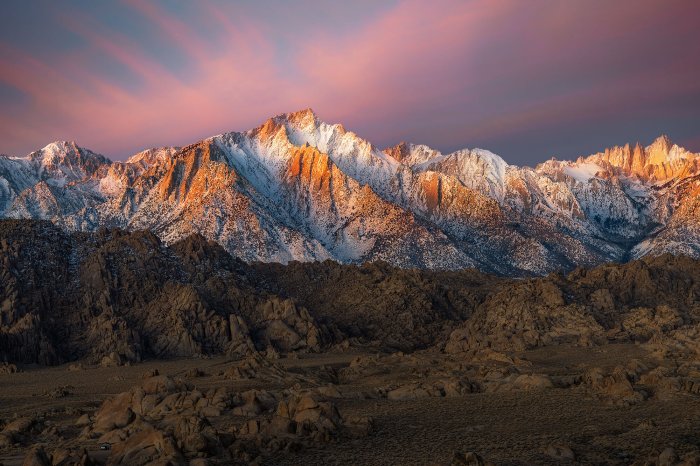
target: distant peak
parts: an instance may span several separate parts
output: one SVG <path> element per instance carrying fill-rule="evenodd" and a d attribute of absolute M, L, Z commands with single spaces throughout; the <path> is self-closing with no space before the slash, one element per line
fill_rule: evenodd
<path fill-rule="evenodd" d="M 77 150 L 78 147 L 75 141 L 71 141 L 59 140 L 60 141 L 55 141 L 48 144 L 41 150 L 45 151 L 60 151 Z"/>
<path fill-rule="evenodd" d="M 384 149 L 383 152 L 404 165 L 412 166 L 426 162 L 442 155 L 439 151 L 431 148 L 429 146 L 405 142 L 402 141 L 397 145 Z"/>
<path fill-rule="evenodd" d="M 150 148 L 133 155 L 127 159 L 125 163 L 130 164 L 142 163 L 148 165 L 150 165 L 156 162 L 173 156 L 181 147 L 159 147 L 157 148 Z"/>
<path fill-rule="evenodd" d="M 31 159 L 38 160 L 38 159 L 45 160 L 61 159 L 70 154 L 78 153 L 80 149 L 74 141 L 66 141 L 58 140 L 60 141 L 55 141 L 48 144 L 39 150 L 31 153 L 28 157 Z"/>
<path fill-rule="evenodd" d="M 393 146 L 387 147 L 384 150 L 384 152 L 397 152 L 406 153 L 410 151 L 414 145 L 410 143 L 403 141 L 402 141 L 397 144 Z"/>
<path fill-rule="evenodd" d="M 311 107 L 309 107 L 293 112 L 292 112 L 287 115 L 294 116 L 313 116 L 315 117 L 316 115 L 314 111 Z"/>
<path fill-rule="evenodd" d="M 306 108 L 304 109 L 282 115 L 284 119 L 290 122 L 305 125 L 310 125 L 318 123 L 318 118 L 315 112 L 310 108 Z"/>
<path fill-rule="evenodd" d="M 59 164 L 90 166 L 89 171 L 102 164 L 109 164 L 112 162 L 102 155 L 81 147 L 77 145 L 75 141 L 58 140 L 51 143 L 39 150 L 31 153 L 27 156 L 28 159 L 38 163 L 43 166 L 49 166 Z"/>
<path fill-rule="evenodd" d="M 411 144 L 402 141 L 394 146 L 389 147 L 383 150 L 384 153 L 392 157 L 399 162 L 403 162 L 411 152 Z"/>
<path fill-rule="evenodd" d="M 265 121 L 262 126 L 258 127 L 254 131 L 259 133 L 260 138 L 265 139 L 275 135 L 282 129 L 289 134 L 296 131 L 307 132 L 315 130 L 321 123 L 317 116 L 311 108 L 307 108 L 293 112 L 280 114 Z"/>
<path fill-rule="evenodd" d="M 670 139 L 666 134 L 662 134 L 653 141 L 650 147 L 654 148 L 655 147 L 664 149 L 668 153 L 673 145 L 672 141 Z"/>

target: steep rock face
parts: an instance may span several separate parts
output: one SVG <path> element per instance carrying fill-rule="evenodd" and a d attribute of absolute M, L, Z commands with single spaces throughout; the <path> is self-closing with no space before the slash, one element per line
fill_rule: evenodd
<path fill-rule="evenodd" d="M 93 203 L 100 202 L 104 199 L 92 190 L 93 178 L 99 170 L 111 164 L 109 160 L 100 155 L 79 147 L 74 142 L 55 142 L 23 158 L 0 157 L 0 205 L 3 209 L 5 216 L 19 218 L 23 217 L 49 219 L 68 214 Z"/>
<path fill-rule="evenodd" d="M 67 234 L 50 223 L 5 220 L 0 223 L 0 360 L 52 364 L 78 358 L 109 364 L 137 361 L 146 356 L 168 357 L 207 354 L 243 353 L 270 348 L 280 352 L 317 350 L 331 341 L 327 331 L 304 309 L 291 302 L 254 290 L 242 273 L 243 263 L 234 259 L 219 246 L 199 236 L 192 236 L 168 248 L 150 231 L 129 232 L 103 229 L 94 234 Z"/>
<path fill-rule="evenodd" d="M 38 182 L 37 178 L 30 168 L 24 163 L 15 159 L 5 156 L 0 156 L 0 208 L 4 214 L 11 207 L 14 200 L 20 192 L 31 187 Z"/>
<path fill-rule="evenodd" d="M 582 161 L 590 163 L 598 163 L 606 172 L 619 175 L 635 176 L 646 180 L 662 182 L 674 178 L 681 178 L 697 172 L 700 165 L 700 157 L 672 143 L 667 136 L 662 135 L 646 148 L 637 143 L 634 147 L 628 144 L 622 147 L 615 147 L 604 152 L 593 155 Z"/>
<path fill-rule="evenodd" d="M 658 220 L 655 230 L 632 249 L 631 256 L 635 258 L 640 258 L 646 255 L 657 255 L 665 253 L 682 254 L 698 257 L 700 250 L 698 243 L 700 236 L 700 175 L 695 174 L 679 180 L 670 181 L 667 186 L 658 188 L 659 200 L 655 215 Z"/>
<path fill-rule="evenodd" d="M 467 188 L 480 192 L 498 201 L 502 201 L 504 196 L 507 165 L 504 160 L 491 152 L 479 149 L 463 150 L 446 155 L 435 155 L 424 162 L 412 166 L 414 172 L 425 172 L 429 171 L 442 173 L 455 178 Z"/>
<path fill-rule="evenodd" d="M 661 137 L 645 148 L 639 144 L 616 147 L 573 162 L 550 160 L 534 168 L 509 166 L 498 156 L 484 149 L 460 150 L 446 155 L 426 146 L 403 143 L 383 151 L 338 124 L 328 125 L 308 109 L 280 115 L 249 131 L 222 134 L 182 148 L 148 149 L 123 162 L 112 162 L 72 143 L 56 142 L 24 158 L 0 157 L 0 215 L 6 217 L 47 219 L 69 230 L 95 231 L 101 227 L 151 230 L 169 245 L 196 232 L 220 243 L 229 252 L 247 261 L 337 260 L 348 263 L 382 260 L 405 267 L 450 268 L 475 267 L 500 274 L 526 276 L 667 252 L 700 255 L 700 231 L 696 205 L 700 158 Z"/>
<path fill-rule="evenodd" d="M 68 236 L 47 222 L 10 222 L 2 221 L 0 225 L 0 302 L 0 345 L 3 349 L 4 359 L 20 361 L 29 360 L 46 364 L 56 363 L 58 359 L 51 337 L 43 326 L 44 321 L 54 316 L 38 313 L 35 310 L 41 308 L 51 309 L 58 304 L 56 289 L 62 288 L 68 280 L 68 257 L 62 254 L 69 246 L 70 240 Z"/>
<path fill-rule="evenodd" d="M 43 180 L 51 180 L 51 184 L 60 185 L 92 176 L 102 165 L 107 165 L 111 163 L 108 159 L 103 156 L 79 147 L 73 142 L 53 142 L 40 150 L 29 154 L 28 159 L 30 165 Z"/>

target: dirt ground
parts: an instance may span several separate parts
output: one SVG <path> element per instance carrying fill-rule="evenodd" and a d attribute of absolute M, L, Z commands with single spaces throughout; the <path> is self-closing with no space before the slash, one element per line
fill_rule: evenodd
<path fill-rule="evenodd" d="M 403 356 L 381 357 L 375 368 L 349 380 L 337 380 L 337 387 L 343 395 L 336 403 L 342 415 L 372 416 L 374 430 L 364 438 L 342 438 L 293 452 L 278 452 L 260 460 L 263 464 L 374 465 L 414 464 L 418 465 L 449 464 L 456 451 L 472 451 L 497 464 L 560 464 L 573 461 L 554 458 L 546 453 L 547 446 L 565 444 L 575 453 L 576 462 L 583 464 L 627 464 L 657 455 L 666 448 L 673 447 L 679 457 L 700 448 L 700 396 L 682 393 L 665 397 L 650 397 L 645 401 L 628 405 L 608 405 L 581 386 L 471 393 L 450 397 L 420 397 L 405 399 L 369 396 L 384 387 L 418 379 L 430 380 L 430 369 L 446 364 L 448 356 L 437 353 L 425 353 L 411 359 L 411 364 L 391 363 Z M 232 363 L 229 359 L 219 358 L 148 361 L 130 366 L 103 368 L 98 366 L 69 371 L 69 366 L 46 367 L 24 367 L 22 372 L 0 375 L 0 418 L 6 421 L 25 416 L 44 416 L 47 425 L 59 427 L 59 440 L 36 438 L 49 452 L 57 441 L 66 446 L 86 448 L 93 459 L 104 462 L 110 452 L 101 452 L 95 439 L 81 439 L 75 421 L 81 414 L 94 412 L 106 398 L 141 383 L 143 374 L 154 369 L 165 375 L 185 378 L 191 369 L 198 368 L 204 375 L 190 380 L 200 390 L 225 386 L 234 390 L 253 388 L 282 391 L 288 382 L 258 380 L 232 381 L 217 375 Z M 586 367 L 612 368 L 636 360 L 650 364 L 658 364 L 640 345 L 623 344 L 588 348 L 559 346 L 518 353 L 531 372 L 550 376 L 553 380 L 581 372 Z M 372 358 L 369 353 L 341 353 L 313 354 L 277 360 L 277 364 L 291 374 L 303 375 L 316 383 L 323 383 L 324 374 L 340 371 L 358 357 Z M 26 444 L 0 451 L 0 463 L 8 466 L 21 464 Z M 223 416 L 211 423 L 225 429 L 228 420 Z M 63 396 L 52 395 L 59 387 L 64 390 Z"/>

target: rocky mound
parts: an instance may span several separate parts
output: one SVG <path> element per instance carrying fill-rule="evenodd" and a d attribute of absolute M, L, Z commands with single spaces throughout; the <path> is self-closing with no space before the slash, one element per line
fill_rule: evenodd
<path fill-rule="evenodd" d="M 334 340 L 327 327 L 318 324 L 309 312 L 292 301 L 258 291 L 250 284 L 242 271 L 243 265 L 215 244 L 195 235 L 166 248 L 155 235 L 148 232 L 125 233 L 119 230 L 101 230 L 94 235 L 78 234 L 68 235 L 47 222 L 1 221 L 0 229 L 0 360 L 29 363 L 52 364 L 82 358 L 105 365 L 117 365 L 140 360 L 145 357 L 171 357 L 216 354 L 246 355 L 257 349 L 269 349 L 282 353 L 293 351 L 317 351 Z"/>
<path fill-rule="evenodd" d="M 162 376 L 155 376 L 146 379 L 142 384 L 105 401 L 80 435 L 86 439 L 95 439 L 101 444 L 110 444 L 111 451 L 107 464 L 122 464 L 145 465 L 155 461 L 163 464 L 188 465 L 188 459 L 209 457 L 243 463 L 277 451 L 332 441 L 339 435 L 366 435 L 371 427 L 371 420 L 344 418 L 333 403 L 317 391 L 281 391 L 251 390 L 236 392 L 223 388 L 201 392 L 185 381 Z M 233 425 L 223 429 L 213 426 L 227 419 L 234 419 Z"/>

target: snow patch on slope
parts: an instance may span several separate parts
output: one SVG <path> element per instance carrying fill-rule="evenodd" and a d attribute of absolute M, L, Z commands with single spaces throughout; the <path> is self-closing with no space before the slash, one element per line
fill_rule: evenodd
<path fill-rule="evenodd" d="M 573 178 L 577 181 L 581 183 L 586 183 L 590 180 L 594 178 L 598 172 L 602 170 L 600 166 L 594 163 L 582 163 L 578 164 L 565 166 L 563 170 L 565 174 Z"/>
<path fill-rule="evenodd" d="M 487 150 L 477 148 L 471 150 L 465 149 L 445 155 L 440 154 L 427 161 L 417 165 L 413 168 L 415 172 L 435 171 L 458 179 L 464 186 L 482 193 L 500 202 L 504 199 L 506 174 L 509 165 L 499 156 Z"/>

